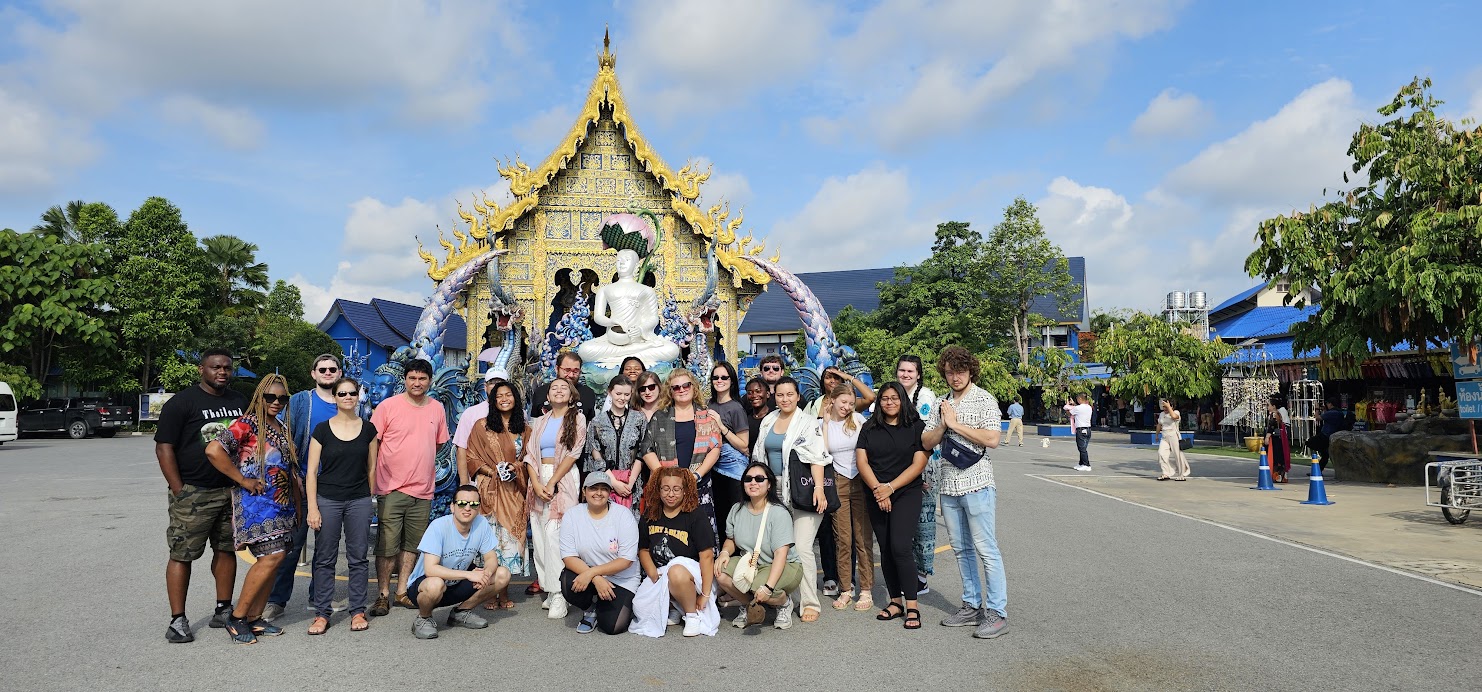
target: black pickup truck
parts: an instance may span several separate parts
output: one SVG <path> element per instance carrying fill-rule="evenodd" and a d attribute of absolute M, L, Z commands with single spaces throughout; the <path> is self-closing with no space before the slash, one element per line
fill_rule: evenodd
<path fill-rule="evenodd" d="M 55 398 L 23 403 L 17 420 L 19 433 L 65 432 L 73 439 L 82 439 L 94 434 L 106 438 L 113 437 L 121 427 L 132 424 L 134 412 L 132 406 L 111 403 L 101 399 L 83 398 Z"/>

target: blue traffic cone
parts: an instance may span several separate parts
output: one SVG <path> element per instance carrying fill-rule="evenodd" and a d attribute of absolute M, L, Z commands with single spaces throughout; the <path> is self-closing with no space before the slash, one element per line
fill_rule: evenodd
<path fill-rule="evenodd" d="M 1260 451 L 1259 461 L 1258 486 L 1251 489 L 1262 490 L 1279 490 L 1274 485 L 1273 478 L 1266 448 L 1263 446 Z"/>
<path fill-rule="evenodd" d="M 1314 453 L 1312 459 L 1312 468 L 1309 478 L 1309 490 L 1308 499 L 1300 504 L 1313 505 L 1331 505 L 1335 503 L 1327 499 L 1324 480 L 1318 454 Z"/>

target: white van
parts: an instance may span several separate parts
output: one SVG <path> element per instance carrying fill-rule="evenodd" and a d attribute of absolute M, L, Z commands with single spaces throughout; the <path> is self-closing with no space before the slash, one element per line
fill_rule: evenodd
<path fill-rule="evenodd" d="M 17 411 L 17 403 L 11 388 L 6 382 L 0 382 L 0 444 L 16 440 L 18 436 Z"/>

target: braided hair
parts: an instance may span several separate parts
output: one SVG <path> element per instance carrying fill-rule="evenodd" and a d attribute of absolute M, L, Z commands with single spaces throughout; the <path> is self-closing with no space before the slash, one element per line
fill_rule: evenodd
<path fill-rule="evenodd" d="M 268 406 L 263 397 L 274 386 L 282 387 L 285 397 L 289 390 L 287 381 L 281 374 L 271 373 L 263 376 L 253 393 L 243 417 L 251 417 L 257 424 L 260 436 L 265 434 L 266 426 L 276 423 L 276 418 L 268 412 Z M 280 451 L 292 467 L 296 467 L 296 451 L 292 437 L 285 429 L 283 436 L 285 447 Z M 259 442 L 256 451 L 256 459 L 259 464 L 265 463 L 266 453 L 266 445 Z M 291 420 L 289 405 L 285 402 L 282 414 L 285 420 Z"/>

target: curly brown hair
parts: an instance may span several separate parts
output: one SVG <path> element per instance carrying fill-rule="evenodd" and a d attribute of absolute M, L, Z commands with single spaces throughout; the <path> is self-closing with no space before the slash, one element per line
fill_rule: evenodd
<path fill-rule="evenodd" d="M 950 345 L 942 350 L 937 361 L 937 371 L 945 379 L 949 369 L 953 371 L 968 371 L 971 381 L 976 382 L 979 376 L 981 365 L 977 357 L 964 347 L 956 345 Z"/>
<path fill-rule="evenodd" d="M 683 486 L 682 500 L 679 506 L 680 512 L 694 511 L 700 504 L 694 475 L 688 469 L 679 467 L 662 467 L 652 474 L 644 490 L 644 505 L 642 513 L 645 520 L 656 521 L 661 517 L 664 509 L 659 489 L 664 478 L 669 477 L 678 478 Z"/>

